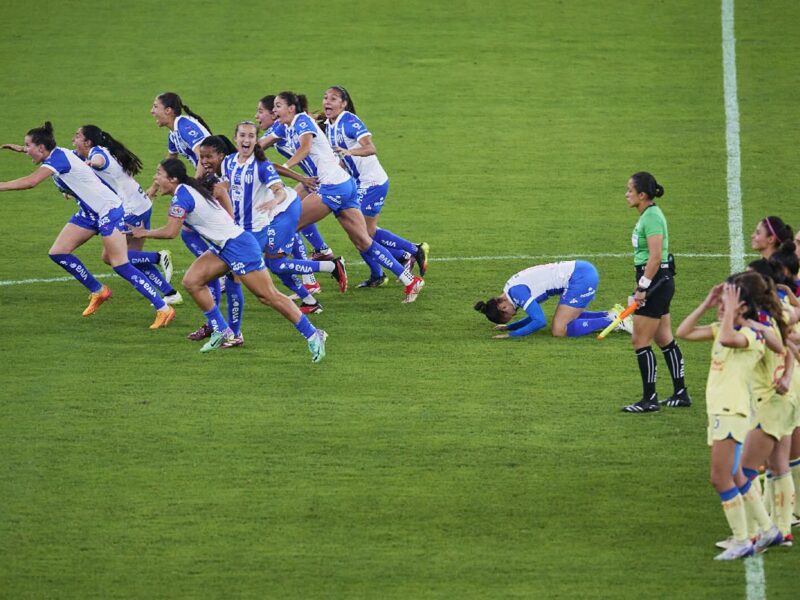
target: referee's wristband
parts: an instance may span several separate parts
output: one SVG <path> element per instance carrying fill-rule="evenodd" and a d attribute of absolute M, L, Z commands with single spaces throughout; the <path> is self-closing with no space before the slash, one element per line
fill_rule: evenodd
<path fill-rule="evenodd" d="M 652 280 L 643 275 L 644 276 L 641 276 L 638 282 L 638 288 L 645 290 L 649 288 L 652 282 Z"/>

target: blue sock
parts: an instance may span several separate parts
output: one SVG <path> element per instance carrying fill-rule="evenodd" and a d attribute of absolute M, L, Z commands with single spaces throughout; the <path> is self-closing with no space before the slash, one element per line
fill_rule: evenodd
<path fill-rule="evenodd" d="M 605 316 L 602 318 L 578 318 L 569 323 L 566 329 L 568 337 L 579 337 L 607 327 L 613 321 Z"/>
<path fill-rule="evenodd" d="M 299 321 L 294 325 L 298 332 L 300 332 L 306 339 L 310 339 L 316 332 L 316 328 L 314 327 L 305 315 L 302 315 Z"/>
<path fill-rule="evenodd" d="M 287 273 L 277 274 L 280 281 L 290 290 L 297 295 L 301 300 L 311 295 L 300 281 L 299 283 L 293 275 Z"/>
<path fill-rule="evenodd" d="M 321 270 L 319 261 L 291 259 L 284 257 L 279 258 L 267 259 L 267 265 L 271 272 L 278 274 L 281 273 L 287 273 L 306 274 L 314 272 L 320 272 Z"/>
<path fill-rule="evenodd" d="M 417 250 L 417 246 L 411 242 L 385 229 L 378 228 L 373 236 L 375 241 L 388 248 L 394 248 L 410 254 L 416 254 Z"/>
<path fill-rule="evenodd" d="M 578 318 L 590 319 L 601 318 L 608 318 L 608 311 L 583 311 Z"/>
<path fill-rule="evenodd" d="M 159 296 L 154 288 L 143 273 L 129 263 L 125 263 L 113 268 L 116 273 L 128 281 L 140 294 L 151 302 L 156 309 L 162 309 L 165 305 L 163 299 Z"/>
<path fill-rule="evenodd" d="M 164 295 L 173 293 L 175 290 L 163 277 L 161 273 L 155 264 L 143 263 L 138 268 L 153 284 Z"/>
<path fill-rule="evenodd" d="M 308 260 L 308 255 L 306 247 L 303 238 L 300 234 L 295 234 L 292 250 L 293 257 L 303 260 Z"/>
<path fill-rule="evenodd" d="M 158 264 L 159 260 L 159 254 L 156 252 L 149 252 L 128 250 L 128 255 L 129 261 L 132 265 L 149 264 Z"/>
<path fill-rule="evenodd" d="M 211 310 L 204 312 L 208 323 L 214 331 L 223 331 L 228 328 L 228 324 L 223 317 L 218 305 L 215 305 Z"/>
<path fill-rule="evenodd" d="M 367 264 L 370 270 L 370 278 L 376 279 L 383 276 L 383 269 L 381 263 L 375 258 L 368 254 L 364 258 L 365 263 Z M 389 250 L 391 253 L 392 251 L 390 248 Z"/>
<path fill-rule="evenodd" d="M 302 235 L 307 239 L 316 252 L 322 249 L 329 249 L 324 239 L 317 228 L 316 224 L 312 224 L 301 230 Z"/>
<path fill-rule="evenodd" d="M 185 229 L 181 229 L 181 238 L 186 246 L 194 256 L 198 257 L 204 253 L 209 247 L 206 241 L 197 232 Z"/>
<path fill-rule="evenodd" d="M 49 254 L 49 258 L 73 276 L 76 280 L 87 288 L 90 292 L 95 293 L 99 292 L 103 286 L 91 273 L 80 260 L 74 254 Z"/>
<path fill-rule="evenodd" d="M 373 240 L 372 244 L 367 251 L 360 254 L 368 265 L 370 257 L 374 257 L 382 266 L 387 268 L 399 278 L 404 279 L 403 275 L 405 270 L 402 264 L 398 261 L 379 244 Z M 402 282 L 408 284 L 408 280 Z"/>
<path fill-rule="evenodd" d="M 244 305 L 244 296 L 241 284 L 236 282 L 231 278 L 227 278 L 225 289 L 227 300 L 228 322 L 235 335 L 240 335 L 241 331 L 241 321 L 243 317 Z"/>
<path fill-rule="evenodd" d="M 219 306 L 221 298 L 221 285 L 219 279 L 215 279 L 207 285 L 211 293 L 214 300 L 216 306 Z"/>

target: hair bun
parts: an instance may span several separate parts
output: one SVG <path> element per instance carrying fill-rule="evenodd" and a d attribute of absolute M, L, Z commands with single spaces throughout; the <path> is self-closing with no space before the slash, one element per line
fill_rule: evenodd
<path fill-rule="evenodd" d="M 482 301 L 478 301 L 474 306 L 475 310 L 480 312 L 485 313 L 486 303 Z"/>
<path fill-rule="evenodd" d="M 662 197 L 664 194 L 664 187 L 657 183 L 655 183 L 654 186 L 654 197 Z"/>

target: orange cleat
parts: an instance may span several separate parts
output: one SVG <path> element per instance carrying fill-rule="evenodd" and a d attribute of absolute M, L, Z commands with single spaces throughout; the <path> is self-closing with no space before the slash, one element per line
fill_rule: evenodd
<path fill-rule="evenodd" d="M 154 322 L 150 325 L 149 329 L 156 329 L 160 328 L 165 327 L 176 317 L 176 313 L 175 309 L 171 306 L 167 305 L 167 311 L 156 311 L 156 316 Z"/>
<path fill-rule="evenodd" d="M 103 303 L 112 297 L 112 291 L 107 286 L 103 286 L 99 292 L 91 293 L 89 297 L 90 301 L 89 304 L 82 314 L 85 317 L 92 315 Z"/>

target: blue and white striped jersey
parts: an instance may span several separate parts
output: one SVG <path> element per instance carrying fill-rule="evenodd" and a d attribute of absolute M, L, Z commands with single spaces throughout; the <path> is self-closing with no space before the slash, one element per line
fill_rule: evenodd
<path fill-rule="evenodd" d="M 200 142 L 211 134 L 207 129 L 194 118 L 186 115 L 179 115 L 175 120 L 173 124 L 173 130 L 169 132 L 168 143 L 168 152 L 172 154 L 178 154 L 190 160 L 195 168 L 198 163 L 198 157 L 194 150 Z"/>
<path fill-rule="evenodd" d="M 221 250 L 227 241 L 235 238 L 243 233 L 243 229 L 234 222 L 232 217 L 218 204 L 214 201 L 209 201 L 193 188 L 185 184 L 179 184 L 176 189 L 169 208 L 169 216 L 183 220 L 183 224 L 199 234 L 210 244 Z"/>
<path fill-rule="evenodd" d="M 276 120 L 263 134 L 260 139 L 275 139 L 274 146 L 277 152 L 283 157 L 287 159 L 291 158 L 294 152 L 287 138 L 285 125 Z M 306 175 L 313 176 L 313 173 L 306 172 Z"/>
<path fill-rule="evenodd" d="M 113 189 L 100 179 L 92 168 L 87 165 L 84 160 L 68 149 L 56 147 L 40 165 L 53 171 L 52 178 L 55 184 L 60 190 L 68 193 L 74 197 L 79 207 L 87 217 L 96 219 L 107 214 L 110 210 L 121 206 L 121 201 Z"/>
<path fill-rule="evenodd" d="M 356 115 L 344 110 L 333 123 L 327 121 L 326 135 L 331 147 L 349 149 L 360 147 L 359 139 L 372 134 L 363 122 Z M 382 167 L 376 155 L 366 156 L 367 157 L 349 156 L 342 157 L 345 168 L 353 178 L 357 181 L 359 188 L 367 188 L 383 184 L 388 180 L 388 176 Z"/>
<path fill-rule="evenodd" d="M 152 208 L 152 202 L 138 183 L 125 171 L 117 160 L 106 147 L 98 146 L 93 146 L 89 152 L 88 159 L 90 160 L 97 156 L 101 157 L 104 161 L 103 165 L 98 168 L 92 167 L 97 175 L 119 196 L 123 204 L 126 215 L 141 215 Z"/>
<path fill-rule="evenodd" d="M 549 297 L 562 294 L 569 284 L 569 280 L 575 269 L 575 261 L 566 261 L 534 266 L 517 273 L 510 278 L 504 287 L 504 291 L 514 305 L 527 311 L 531 302 L 539 303 Z"/>
<path fill-rule="evenodd" d="M 283 184 L 274 167 L 269 160 L 258 162 L 253 154 L 243 163 L 238 162 L 238 153 L 232 153 L 224 159 L 222 167 L 223 177 L 229 181 L 230 187 L 230 195 L 233 206 L 235 222 L 247 231 L 260 231 L 270 223 L 271 219 L 285 210 L 296 195 L 295 191 L 285 188 L 287 199 L 270 212 L 261 212 L 257 210 L 259 206 L 275 198 L 270 186 L 276 183 Z"/>
<path fill-rule="evenodd" d="M 339 159 L 334 153 L 325 136 L 314 120 L 307 113 L 302 113 L 295 116 L 291 124 L 287 129 L 287 136 L 294 154 L 300 146 L 300 138 L 305 135 L 312 135 L 312 143 L 309 155 L 301 162 L 301 166 L 306 173 L 315 173 L 321 185 L 336 185 L 346 182 L 351 176 L 340 166 Z"/>

